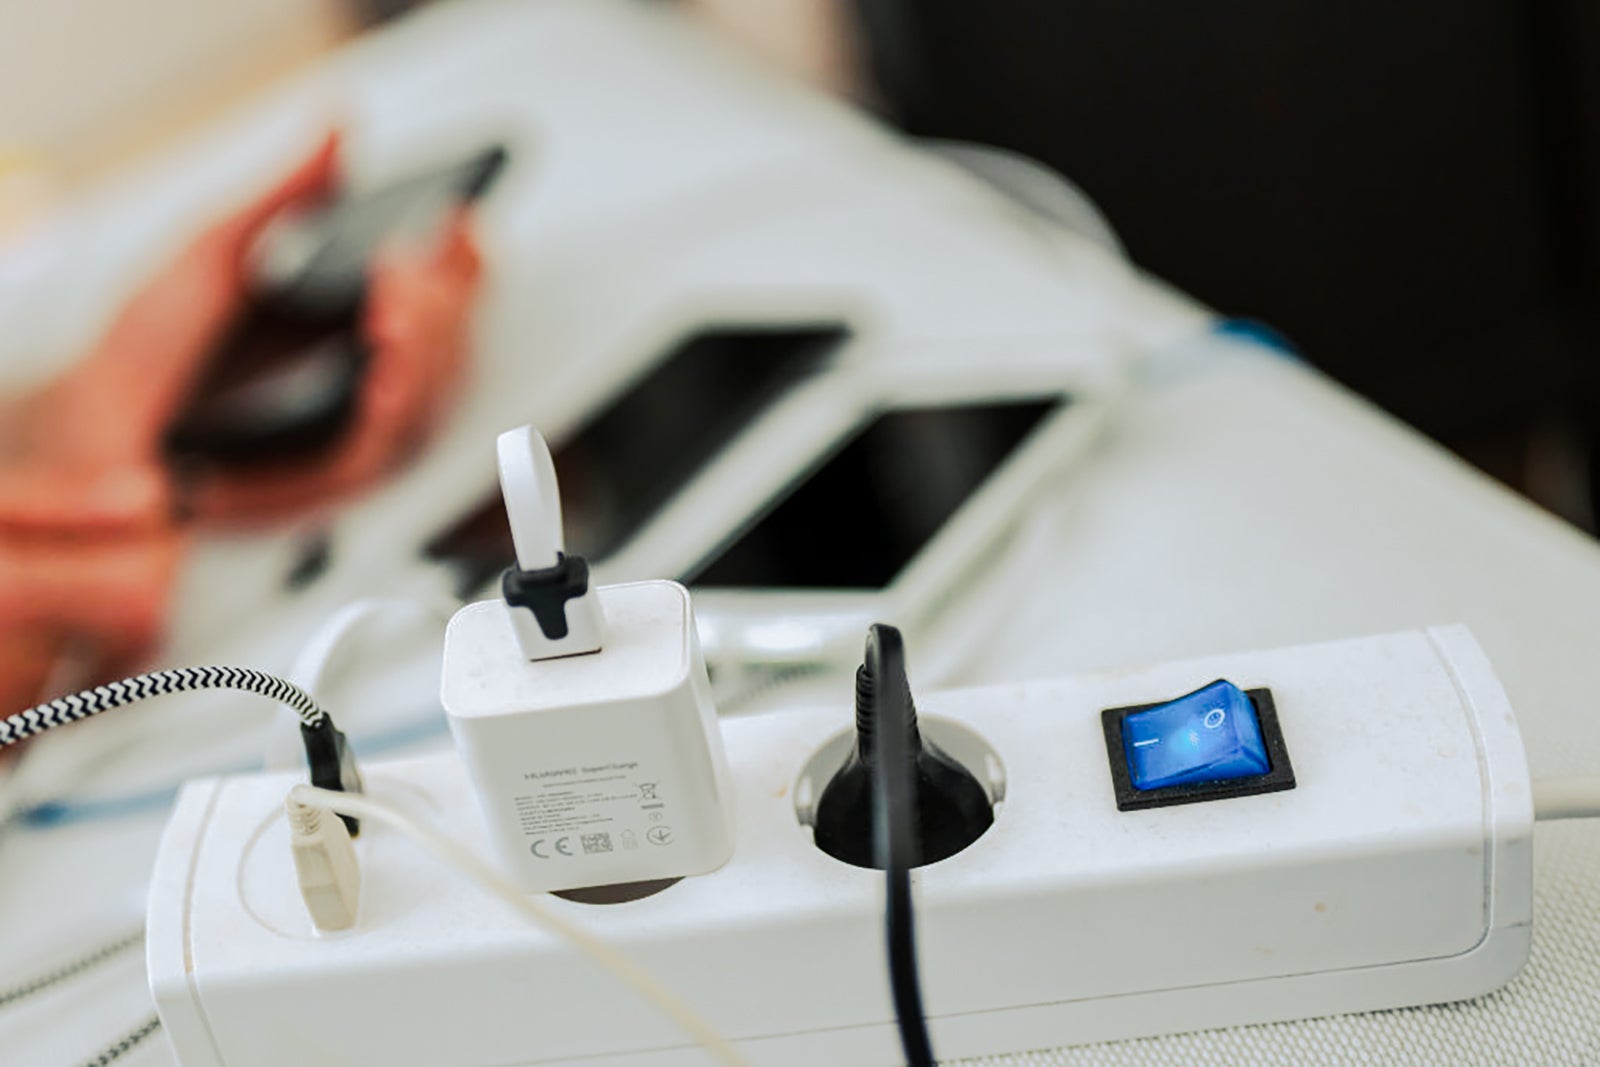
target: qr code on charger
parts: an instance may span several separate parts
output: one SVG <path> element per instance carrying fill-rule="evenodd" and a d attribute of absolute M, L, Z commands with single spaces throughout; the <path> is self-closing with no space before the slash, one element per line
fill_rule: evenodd
<path fill-rule="evenodd" d="M 593 854 L 613 851 L 610 833 L 598 833 L 581 835 L 581 844 L 585 853 Z"/>

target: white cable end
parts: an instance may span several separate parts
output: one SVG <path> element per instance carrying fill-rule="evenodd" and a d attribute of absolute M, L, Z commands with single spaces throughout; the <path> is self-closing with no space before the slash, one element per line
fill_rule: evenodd
<path fill-rule="evenodd" d="M 1584 818 L 1600 818 L 1600 777 L 1545 779 L 1532 781 L 1532 798 L 1536 821 Z"/>
<path fill-rule="evenodd" d="M 342 818 L 300 802 L 292 794 L 284 801 L 290 830 L 292 854 L 301 895 L 314 925 L 321 931 L 346 930 L 355 925 L 360 893 L 360 872 L 354 844 Z"/>
<path fill-rule="evenodd" d="M 500 484 L 516 552 L 518 568 L 527 571 L 538 571 L 556 566 L 561 561 L 564 542 L 559 489 L 553 460 L 545 440 L 530 424 L 501 433 L 496 441 Z"/>
<path fill-rule="evenodd" d="M 598 599 L 593 588 L 551 605 L 550 611 L 554 613 L 543 618 L 530 605 L 513 603 L 511 595 L 506 597 L 507 609 L 515 637 L 522 652 L 529 661 L 552 659 L 598 652 L 603 648 L 604 619 Z M 587 567 L 582 571 L 587 579 Z"/>
<path fill-rule="evenodd" d="M 497 443 L 500 482 L 518 562 L 503 578 L 502 591 L 518 644 L 528 660 L 541 660 L 597 652 L 603 647 L 604 617 L 583 558 L 564 555 L 560 499 L 553 459 L 541 434 L 526 424 L 500 434 Z"/>

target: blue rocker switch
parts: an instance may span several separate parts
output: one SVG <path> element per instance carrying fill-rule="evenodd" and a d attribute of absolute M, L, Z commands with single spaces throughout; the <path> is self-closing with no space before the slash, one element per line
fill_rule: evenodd
<path fill-rule="evenodd" d="M 1224 798 L 1291 788 L 1294 782 L 1269 690 L 1261 689 L 1245 692 L 1229 681 L 1219 680 L 1165 703 L 1110 709 L 1102 713 L 1119 808 L 1125 810 Z"/>
<path fill-rule="evenodd" d="M 1167 786 L 1262 775 L 1271 768 L 1255 707 L 1247 695 L 1228 681 L 1218 681 L 1170 702 L 1128 715 L 1122 719 L 1123 741 L 1132 783 L 1136 789 L 1149 790 Z"/>

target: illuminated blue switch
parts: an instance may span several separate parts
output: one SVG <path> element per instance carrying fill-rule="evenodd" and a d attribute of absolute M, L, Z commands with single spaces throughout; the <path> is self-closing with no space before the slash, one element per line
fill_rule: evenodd
<path fill-rule="evenodd" d="M 1142 791 L 1195 783 L 1220 781 L 1265 775 L 1272 768 L 1256 708 L 1248 695 L 1230 682 L 1221 679 L 1170 702 L 1127 714 L 1122 720 L 1122 738 L 1132 786 Z"/>

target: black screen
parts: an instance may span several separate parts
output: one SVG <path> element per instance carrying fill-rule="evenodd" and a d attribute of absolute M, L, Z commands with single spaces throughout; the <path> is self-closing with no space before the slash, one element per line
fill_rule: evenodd
<path fill-rule="evenodd" d="M 841 325 L 829 324 L 811 327 L 711 329 L 694 334 L 553 451 L 561 491 L 567 549 L 592 561 L 603 559 L 621 546 L 769 405 L 798 380 L 815 372 L 849 334 Z"/>
<path fill-rule="evenodd" d="M 898 409 L 879 414 L 778 500 L 770 510 L 689 579 L 699 587 L 854 588 L 885 588 L 961 506 L 1064 399 L 1052 397 L 954 406 Z"/>

